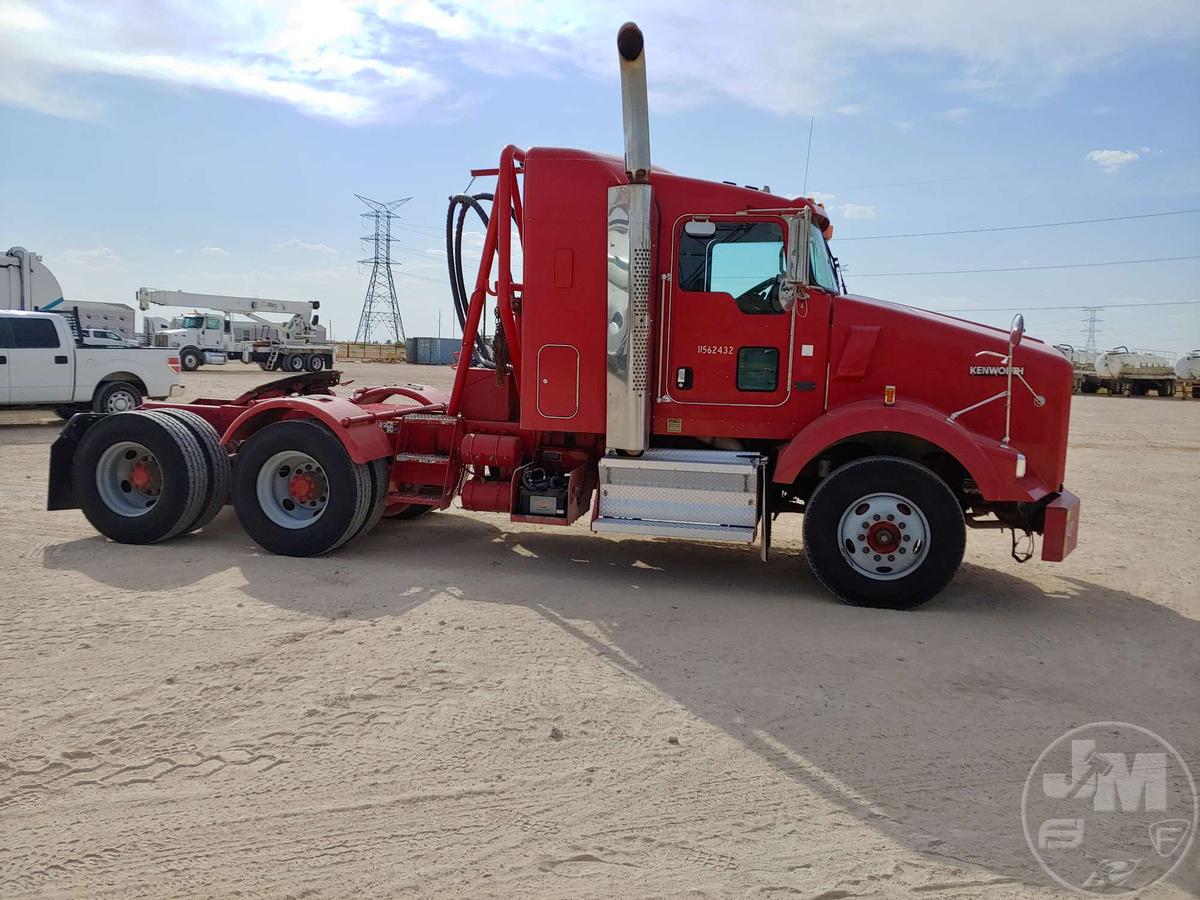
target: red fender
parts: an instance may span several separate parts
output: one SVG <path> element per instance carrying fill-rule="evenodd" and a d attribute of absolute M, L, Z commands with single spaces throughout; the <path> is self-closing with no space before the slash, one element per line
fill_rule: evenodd
<path fill-rule="evenodd" d="M 773 477 L 774 483 L 791 484 L 806 465 L 828 447 L 853 436 L 874 432 L 888 432 L 915 436 L 936 445 L 963 465 L 985 498 L 992 500 L 1029 499 L 1028 491 L 1017 485 L 1015 465 L 1016 451 L 1001 446 L 998 441 L 971 432 L 959 424 L 948 421 L 946 414 L 922 403 L 901 401 L 888 408 L 876 400 L 865 400 L 835 408 L 810 423 L 789 442 L 779 455 Z"/>
<path fill-rule="evenodd" d="M 339 438 L 354 462 L 363 463 L 391 455 L 391 444 L 386 434 L 378 425 L 370 424 L 346 427 L 341 419 L 363 415 L 364 409 L 342 397 L 316 395 L 309 396 L 275 398 L 254 403 L 234 420 L 222 436 L 222 444 L 228 446 L 231 442 L 242 440 L 265 425 L 284 419 L 313 418 L 328 426 Z"/>

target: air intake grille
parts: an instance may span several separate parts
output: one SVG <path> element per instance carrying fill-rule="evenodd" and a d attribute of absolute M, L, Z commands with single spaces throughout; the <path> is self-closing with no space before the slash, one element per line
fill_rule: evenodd
<path fill-rule="evenodd" d="M 638 396 L 644 396 L 647 386 L 647 372 L 649 329 L 649 304 L 651 269 L 651 254 L 649 248 L 635 248 L 633 252 L 632 265 L 632 287 L 631 310 L 633 318 L 630 349 L 633 389 Z"/>

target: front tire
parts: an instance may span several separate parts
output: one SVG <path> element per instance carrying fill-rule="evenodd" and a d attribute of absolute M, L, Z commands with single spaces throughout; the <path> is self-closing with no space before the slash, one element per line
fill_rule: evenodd
<path fill-rule="evenodd" d="M 911 609 L 931 599 L 946 586 L 960 567 L 965 549 L 965 524 L 961 506 L 947 485 L 929 469 L 913 461 L 896 457 L 874 456 L 847 463 L 822 480 L 806 504 L 803 528 L 805 553 L 818 580 L 842 600 L 852 605 L 891 609 Z"/>
<path fill-rule="evenodd" d="M 187 347 L 180 352 L 180 364 L 182 369 L 189 372 L 197 370 L 203 362 L 203 357 L 201 353 L 197 348 Z"/>
<path fill-rule="evenodd" d="M 272 553 L 300 557 L 312 557 L 334 550 L 358 534 L 367 520 L 378 495 L 369 465 L 354 463 L 340 441 L 328 428 L 311 421 L 291 420 L 268 425 L 247 439 L 238 453 L 234 469 L 233 490 L 234 505 L 242 525 L 251 538 Z"/>

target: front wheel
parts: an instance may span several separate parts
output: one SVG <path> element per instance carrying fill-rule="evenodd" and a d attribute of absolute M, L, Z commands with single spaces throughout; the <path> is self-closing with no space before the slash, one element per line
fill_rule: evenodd
<path fill-rule="evenodd" d="M 182 369 L 189 372 L 197 370 L 203 362 L 203 356 L 199 350 L 191 347 L 186 347 L 180 353 L 180 364 Z"/>
<path fill-rule="evenodd" d="M 965 523 L 960 505 L 948 486 L 927 467 L 903 458 L 878 456 L 854 461 L 834 471 L 818 485 L 806 505 L 803 529 L 805 551 L 811 567 L 821 582 L 842 600 L 853 605 L 893 609 L 911 609 L 931 599 L 949 583 L 961 564 L 965 548 Z"/>
<path fill-rule="evenodd" d="M 237 514 L 248 535 L 271 553 L 300 557 L 316 556 L 335 549 L 358 534 L 372 512 L 373 505 L 384 498 L 368 465 L 354 463 L 338 438 L 328 429 L 312 421 L 292 420 L 268 425 L 246 440 L 236 458 L 232 493 Z"/>

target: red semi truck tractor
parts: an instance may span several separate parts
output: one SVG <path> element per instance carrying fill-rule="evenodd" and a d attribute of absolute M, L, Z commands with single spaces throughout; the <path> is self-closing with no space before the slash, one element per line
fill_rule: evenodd
<path fill-rule="evenodd" d="M 52 449 L 49 508 L 81 508 L 93 526 L 116 541 L 148 544 L 197 530 L 231 500 L 249 536 L 274 553 L 309 557 L 338 549 L 389 516 L 410 520 L 458 501 L 464 509 L 506 514 L 512 521 L 567 526 L 586 515 L 592 531 L 757 545 L 765 561 L 776 516 L 802 513 L 805 552 L 818 579 L 845 602 L 875 607 L 913 608 L 945 588 L 962 562 L 967 527 L 1011 530 L 1015 558 L 1019 536 L 1043 535 L 1042 560 L 1061 561 L 1075 546 L 1080 501 L 1064 488 L 1072 367 L 1059 351 L 1024 336 L 1019 316 L 1010 332 L 845 292 L 823 234 L 830 224 L 823 210 L 804 200 L 651 168 L 642 33 L 629 23 L 618 34 L 625 133 L 625 159 L 572 149 L 506 147 L 497 167 L 472 173 L 495 178 L 494 192 L 453 196 L 446 224 L 451 288 L 464 329 L 461 359 L 450 392 L 417 385 L 370 387 L 335 396 L 336 371 L 285 377 L 232 400 L 200 399 L 188 404 L 148 403 L 136 412 L 76 415 Z M 481 265 L 470 285 L 461 268 L 463 224 L 475 214 L 487 224 Z M 484 316 L 495 321 L 493 341 L 483 341 Z"/>

